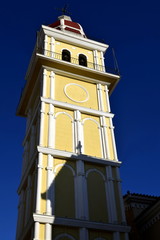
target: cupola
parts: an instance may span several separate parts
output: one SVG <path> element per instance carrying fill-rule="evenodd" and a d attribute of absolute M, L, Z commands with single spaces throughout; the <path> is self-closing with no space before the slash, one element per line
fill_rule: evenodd
<path fill-rule="evenodd" d="M 69 16 L 63 15 L 58 17 L 58 21 L 55 22 L 49 25 L 49 27 L 54 28 L 60 30 L 64 32 L 68 32 L 72 34 L 77 34 L 82 37 L 86 38 L 86 36 L 83 30 L 83 29 L 79 23 L 73 22 L 71 18 Z"/>

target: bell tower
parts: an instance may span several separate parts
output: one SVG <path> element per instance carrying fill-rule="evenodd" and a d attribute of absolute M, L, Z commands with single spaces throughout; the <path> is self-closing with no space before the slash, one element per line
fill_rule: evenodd
<path fill-rule="evenodd" d="M 31 58 L 26 77 L 26 83 L 17 110 L 17 115 L 26 117 L 27 121 L 25 136 L 23 142 L 24 150 L 21 182 L 18 189 L 19 199 L 17 229 L 16 240 L 127 240 L 129 228 L 126 224 L 121 188 L 121 180 L 119 174 L 120 161 L 118 160 L 114 135 L 114 127 L 112 121 L 114 115 L 110 109 L 109 96 L 121 77 L 115 72 L 108 69 L 104 62 L 104 54 L 109 46 L 105 44 L 87 38 L 80 24 L 73 22 L 69 16 L 64 15 L 59 17 L 57 21 L 47 26 L 42 26 L 37 36 L 37 42 Z"/>

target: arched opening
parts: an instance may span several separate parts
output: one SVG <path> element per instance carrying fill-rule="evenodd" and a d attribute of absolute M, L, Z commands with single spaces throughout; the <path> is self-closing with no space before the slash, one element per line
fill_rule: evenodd
<path fill-rule="evenodd" d="M 79 54 L 79 65 L 84 66 L 88 67 L 87 66 L 87 57 L 83 54 Z"/>
<path fill-rule="evenodd" d="M 65 49 L 62 51 L 62 60 L 69 62 L 71 62 L 71 56 L 69 51 Z"/>

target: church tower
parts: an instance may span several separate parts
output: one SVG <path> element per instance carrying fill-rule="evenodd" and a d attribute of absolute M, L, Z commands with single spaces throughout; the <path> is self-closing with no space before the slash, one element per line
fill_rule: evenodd
<path fill-rule="evenodd" d="M 121 188 L 121 180 L 119 174 L 120 161 L 118 160 L 114 135 L 114 128 L 112 121 L 114 114 L 110 111 L 109 95 L 114 89 L 120 78 L 118 74 L 110 71 L 104 63 L 104 54 L 109 46 L 105 44 L 87 38 L 81 25 L 72 21 L 69 16 L 61 15 L 55 23 L 46 26 L 42 25 L 41 29 L 37 36 L 37 42 L 31 58 L 26 77 L 26 83 L 17 110 L 17 115 L 27 118 L 25 137 L 23 141 L 24 150 L 21 182 L 18 189 L 19 199 L 17 229 L 16 240 L 127 240 L 129 229 L 126 225 Z"/>

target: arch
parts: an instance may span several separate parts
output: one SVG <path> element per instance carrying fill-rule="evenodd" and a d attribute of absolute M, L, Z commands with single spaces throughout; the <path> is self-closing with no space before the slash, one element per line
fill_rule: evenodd
<path fill-rule="evenodd" d="M 69 50 L 65 49 L 63 49 L 62 52 L 62 60 L 69 62 L 71 62 L 71 54 Z"/>
<path fill-rule="evenodd" d="M 108 222 L 107 206 L 106 199 L 106 190 L 105 185 L 104 176 L 99 170 L 95 169 L 91 169 L 86 172 L 87 177 L 87 181 L 88 199 L 89 219 L 91 221 L 106 222 L 104 223 Z"/>
<path fill-rule="evenodd" d="M 55 114 L 55 118 L 57 118 L 60 114 L 64 114 L 67 115 L 73 122 L 73 117 L 69 114 L 65 112 L 58 112 Z"/>
<path fill-rule="evenodd" d="M 105 181 L 105 177 L 102 172 L 101 172 L 98 170 L 94 168 L 95 169 L 91 169 L 87 170 L 86 175 L 86 179 L 88 177 L 89 173 L 94 172 L 98 172 L 96 173 L 100 174 L 104 181 Z"/>
<path fill-rule="evenodd" d="M 82 123 L 84 124 L 85 121 L 90 120 L 96 123 L 99 129 L 100 127 L 100 125 L 95 119 L 91 118 L 86 118 L 84 119 L 83 119 Z"/>
<path fill-rule="evenodd" d="M 84 147 L 83 153 L 87 155 L 94 156 L 102 158 L 103 157 L 102 146 L 102 139 L 100 125 L 95 119 L 91 118 L 84 118 L 82 122 L 83 129 Z"/>
<path fill-rule="evenodd" d="M 66 164 L 58 164 L 55 168 L 56 173 L 55 176 L 54 187 L 55 197 L 54 205 L 55 203 L 55 215 L 56 217 L 75 218 L 75 173 L 71 166 L 70 166 Z"/>
<path fill-rule="evenodd" d="M 55 114 L 55 149 L 72 152 L 74 151 L 74 130 L 73 117 L 69 114 L 66 112 L 59 112 Z"/>
<path fill-rule="evenodd" d="M 73 168 L 69 165 L 64 163 L 56 165 L 54 170 L 56 174 L 58 168 L 61 167 L 68 167 L 71 171 L 73 175 L 74 176 L 75 176 L 75 172 Z"/>
<path fill-rule="evenodd" d="M 79 54 L 78 61 L 79 59 L 79 65 L 87 67 L 87 57 L 83 54 Z"/>
<path fill-rule="evenodd" d="M 62 233 L 64 234 L 61 234 L 55 237 L 54 240 L 61 240 L 61 238 L 64 238 L 62 237 L 67 238 L 69 239 L 67 240 L 75 240 L 75 238 L 70 235 L 66 233 Z"/>

